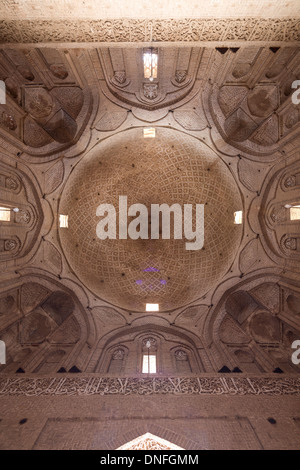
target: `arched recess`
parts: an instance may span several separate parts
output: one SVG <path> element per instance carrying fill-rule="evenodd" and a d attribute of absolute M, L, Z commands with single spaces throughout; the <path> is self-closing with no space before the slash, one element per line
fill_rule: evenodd
<path fill-rule="evenodd" d="M 12 283 L 8 287 L 4 286 L 0 294 L 0 338 L 6 343 L 7 359 L 6 365 L 1 366 L 1 372 L 10 373 L 21 372 L 54 373 L 60 371 L 68 371 L 75 366 L 76 370 L 84 371 L 89 360 L 90 348 L 87 344 L 89 339 L 90 325 L 90 319 L 77 298 L 72 291 L 49 277 L 28 275 L 21 278 Z"/>
<path fill-rule="evenodd" d="M 193 351 L 189 348 L 185 346 L 176 346 L 170 350 L 171 355 L 173 362 L 175 366 L 174 369 L 178 374 L 183 375 L 188 375 L 192 373 L 198 373 L 197 369 L 194 368 Z"/>
<path fill-rule="evenodd" d="M 115 345 L 110 348 L 109 349 L 107 355 L 107 365 L 105 368 L 106 372 L 111 375 L 118 375 L 123 374 L 124 371 L 126 366 L 126 362 L 128 354 L 129 351 L 127 347 L 122 344 L 116 346 Z"/>
<path fill-rule="evenodd" d="M 293 339 L 300 337 L 300 308 L 297 314 L 300 303 L 299 286 L 291 279 L 284 279 L 279 276 L 262 274 L 243 281 L 225 293 L 214 310 L 214 314 L 210 318 L 206 326 L 206 331 L 210 331 L 212 340 L 208 354 L 212 355 L 217 370 L 222 370 L 225 366 L 230 372 L 259 373 L 266 372 L 299 373 L 299 368 L 291 362 L 292 351 L 291 346 Z M 299 299 L 299 303 L 290 302 L 290 298 Z"/>
<path fill-rule="evenodd" d="M 205 354 L 200 340 L 195 335 L 181 332 L 176 328 L 152 324 L 137 326 L 128 326 L 107 335 L 99 341 L 95 352 L 99 355 L 93 358 L 93 362 L 97 362 L 93 372 L 99 372 L 102 374 L 109 373 L 109 366 L 113 351 L 120 349 L 126 349 L 124 366 L 121 370 L 122 374 L 126 376 L 136 375 L 142 376 L 143 353 L 145 352 L 145 345 L 148 340 L 153 343 L 156 356 L 156 374 L 163 375 L 182 375 L 183 371 L 177 371 L 174 355 L 175 351 L 179 350 L 183 350 L 188 352 L 190 362 L 191 366 L 190 371 L 186 370 L 185 374 L 205 372 L 205 369 L 201 355 Z"/>
<path fill-rule="evenodd" d="M 290 207 L 294 205 L 300 205 L 300 198 L 299 194 L 300 182 L 300 165 L 298 156 L 296 154 L 294 157 L 283 161 L 274 166 L 269 173 L 261 192 L 261 196 L 257 199 L 256 206 L 260 208 L 258 215 L 254 210 L 251 217 L 253 222 L 258 216 L 259 224 L 257 229 L 261 234 L 260 238 L 264 248 L 269 256 L 278 264 L 293 270 L 299 272 L 300 250 L 300 241 L 299 236 L 300 224 L 300 220 L 292 220 L 290 212 Z"/>
<path fill-rule="evenodd" d="M 28 254 L 39 241 L 38 235 L 42 226 L 44 218 L 42 209 L 37 192 L 33 184 L 27 175 L 19 169 L 0 163 L 0 205 L 2 209 L 5 220 L 0 220 L 0 263 L 5 262 L 6 267 L 14 266 L 17 259 L 19 264 L 24 257 Z"/>

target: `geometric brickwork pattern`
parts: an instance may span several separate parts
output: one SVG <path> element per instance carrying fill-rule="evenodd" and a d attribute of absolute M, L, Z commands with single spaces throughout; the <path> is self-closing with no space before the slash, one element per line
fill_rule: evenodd
<path fill-rule="evenodd" d="M 60 229 L 60 237 L 63 249 L 71 267 L 80 280 L 95 294 L 114 305 L 135 311 L 145 311 L 145 303 L 159 303 L 162 311 L 182 306 L 202 296 L 222 279 L 234 260 L 241 239 L 242 225 L 234 225 L 234 212 L 242 209 L 242 203 L 238 188 L 230 171 L 215 152 L 195 138 L 170 129 L 158 128 L 156 138 L 144 139 L 141 128 L 121 133 L 99 144 L 81 160 L 69 177 L 62 195 L 59 212 L 69 216 L 69 229 Z M 115 239 L 100 240 L 96 234 L 96 227 L 101 218 L 96 216 L 96 209 L 101 204 L 113 204 L 118 214 L 119 196 L 128 196 L 128 207 L 135 203 L 145 204 L 150 215 L 150 204 L 180 204 L 183 211 L 183 204 L 192 204 L 194 215 L 196 204 L 204 204 L 204 250 L 185 250 L 186 238 L 173 240 L 173 223 L 171 223 L 171 240 L 133 240 L 129 238 L 124 240 Z"/>
<path fill-rule="evenodd" d="M 300 391 L 298 352 L 294 346 L 300 337 L 300 220 L 290 220 L 289 205 L 300 204 L 299 132 L 300 106 L 294 103 L 300 63 L 298 2 L 269 1 L 227 2 L 192 0 L 185 2 L 192 13 L 190 18 L 177 2 L 174 17 L 160 12 L 173 2 L 162 2 L 155 7 L 142 1 L 114 2 L 115 14 L 109 17 L 112 6 L 98 0 L 27 0 L 1 0 L 0 9 L 0 81 L 6 88 L 6 104 L 0 104 L 0 206 L 10 211 L 11 221 L 0 221 L 0 347 L 5 346 L 6 364 L 0 364 L 1 433 L 0 449 L 173 449 L 173 443 L 183 449 L 299 448 L 299 416 L 297 408 Z M 95 230 L 101 219 L 95 213 L 101 203 L 111 203 L 117 210 L 120 196 L 128 196 L 128 207 L 139 202 L 149 210 L 152 204 L 204 205 L 204 249 L 186 251 L 186 239 L 171 240 L 99 240 Z M 152 83 L 143 77 L 143 48 L 152 44 L 158 51 L 158 74 Z M 142 373 L 147 340 L 151 341 L 149 353 L 156 358 L 156 373 Z M 155 127 L 156 139 L 143 138 L 143 128 Z M 160 312 L 145 312 L 145 303 L 159 303 Z M 243 211 L 242 225 L 234 225 L 233 212 Z M 59 227 L 60 213 L 68 217 L 68 228 Z M 144 220 L 149 232 L 153 221 L 146 215 Z"/>

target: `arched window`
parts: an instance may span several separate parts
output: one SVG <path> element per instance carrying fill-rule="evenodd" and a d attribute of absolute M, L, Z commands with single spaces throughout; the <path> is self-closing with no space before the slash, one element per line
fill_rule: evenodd
<path fill-rule="evenodd" d="M 155 339 L 153 338 L 145 338 L 142 343 L 142 350 L 143 354 L 142 359 L 142 373 L 145 374 L 155 374 L 157 371 L 157 343 Z"/>
<path fill-rule="evenodd" d="M 188 354 L 185 350 L 181 349 L 177 349 L 175 352 L 175 356 L 176 368 L 177 372 L 180 373 L 186 374 L 187 373 L 191 373 L 191 368 Z"/>
<path fill-rule="evenodd" d="M 114 374 L 119 374 L 122 370 L 125 353 L 123 349 L 121 348 L 114 350 L 113 354 L 112 352 L 111 360 L 109 365 L 108 372 Z"/>

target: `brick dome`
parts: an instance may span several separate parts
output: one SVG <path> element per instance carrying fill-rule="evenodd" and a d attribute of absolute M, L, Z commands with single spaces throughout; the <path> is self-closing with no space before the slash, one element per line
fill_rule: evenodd
<path fill-rule="evenodd" d="M 242 225 L 234 225 L 234 212 L 242 209 L 242 202 L 238 188 L 230 171 L 220 157 L 204 143 L 193 137 L 171 129 L 156 128 L 156 138 L 143 138 L 143 128 L 134 128 L 109 138 L 93 148 L 75 167 L 66 183 L 61 199 L 59 213 L 68 215 L 68 229 L 60 228 L 60 238 L 63 250 L 71 268 L 82 282 L 98 297 L 114 305 L 133 311 L 145 311 L 145 303 L 158 303 L 161 311 L 168 311 L 188 304 L 201 297 L 218 283 L 231 266 L 239 246 L 242 234 Z M 119 195 L 128 196 L 128 207 L 135 203 L 142 203 L 150 210 L 151 204 L 189 204 L 205 204 L 205 219 L 204 249 L 192 251 L 185 248 L 186 239 L 176 240 L 141 240 L 99 239 L 96 234 L 96 227 L 99 220 L 95 213 L 98 206 L 105 203 L 113 204 L 118 212 Z"/>

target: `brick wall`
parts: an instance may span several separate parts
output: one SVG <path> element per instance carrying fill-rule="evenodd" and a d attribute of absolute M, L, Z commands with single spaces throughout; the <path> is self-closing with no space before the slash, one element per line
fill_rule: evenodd
<path fill-rule="evenodd" d="M 96 395 L 87 397 L 69 396 L 30 397 L 20 396 L 1 396 L 0 415 L 0 449 L 114 449 L 143 434 L 149 432 L 186 449 L 299 449 L 300 429 L 300 401 L 298 397 L 284 396 L 184 396 L 168 395 L 142 396 L 103 396 Z M 268 418 L 276 419 L 276 424 L 269 423 Z M 24 419 L 28 420 L 20 425 Z"/>

